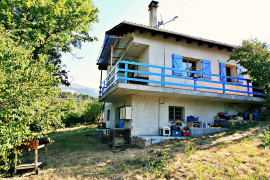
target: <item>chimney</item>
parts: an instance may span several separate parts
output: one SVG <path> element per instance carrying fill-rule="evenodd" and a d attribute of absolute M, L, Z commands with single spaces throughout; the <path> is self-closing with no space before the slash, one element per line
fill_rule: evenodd
<path fill-rule="evenodd" d="M 150 13 L 149 22 L 149 26 L 152 27 L 156 27 L 157 25 L 157 8 L 159 7 L 158 4 L 160 2 L 155 1 L 151 0 L 153 1 L 149 4 L 148 8 L 149 6 L 149 10 L 148 10 Z"/>

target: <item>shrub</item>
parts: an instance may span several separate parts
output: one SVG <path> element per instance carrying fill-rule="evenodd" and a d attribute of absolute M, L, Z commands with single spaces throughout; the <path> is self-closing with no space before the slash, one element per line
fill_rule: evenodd
<path fill-rule="evenodd" d="M 187 144 L 187 145 L 184 150 L 186 156 L 189 157 L 197 148 L 192 145 L 194 144 L 190 142 L 188 143 Z"/>
<path fill-rule="evenodd" d="M 270 146 L 270 128 L 269 128 L 265 130 L 264 137 L 262 139 L 263 144 L 261 145 L 265 146 L 263 147 Z"/>
<path fill-rule="evenodd" d="M 148 156 L 148 157 L 145 164 L 149 165 L 148 166 L 149 171 L 156 175 L 157 177 L 161 177 L 163 176 L 166 178 L 170 178 L 171 174 L 175 171 L 169 167 L 169 165 L 173 158 L 170 156 L 169 156 L 167 152 L 159 151 L 155 151 L 154 156 Z"/>

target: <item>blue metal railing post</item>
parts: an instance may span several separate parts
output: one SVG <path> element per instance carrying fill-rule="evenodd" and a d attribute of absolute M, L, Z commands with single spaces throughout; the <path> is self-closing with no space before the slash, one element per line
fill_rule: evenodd
<path fill-rule="evenodd" d="M 222 87 L 223 91 L 223 94 L 225 94 L 225 81 L 227 79 L 223 77 L 222 79 L 222 83 L 223 89 Z"/>
<path fill-rule="evenodd" d="M 248 96 L 250 96 L 250 91 L 249 80 L 247 80 L 247 88 Z"/>
<path fill-rule="evenodd" d="M 117 69 L 117 74 L 116 78 L 117 78 L 116 82 L 118 83 L 119 71 L 119 63 L 118 61 L 117 67 L 116 71 Z"/>
<path fill-rule="evenodd" d="M 128 65 L 129 64 L 125 63 L 125 78 L 124 82 L 127 83 L 128 74 L 127 69 L 128 71 Z"/>
<path fill-rule="evenodd" d="M 198 74 L 195 74 L 194 81 L 194 90 L 197 90 L 197 86 Z"/>
<path fill-rule="evenodd" d="M 161 70 L 161 75 L 162 73 L 161 78 L 161 86 L 164 87 L 165 85 L 165 75 L 164 77 L 165 73 L 165 69 L 163 67 Z"/>

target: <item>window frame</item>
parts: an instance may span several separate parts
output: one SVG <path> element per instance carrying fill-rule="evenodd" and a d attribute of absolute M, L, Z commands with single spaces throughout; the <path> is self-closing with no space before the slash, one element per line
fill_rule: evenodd
<path fill-rule="evenodd" d="M 193 71 L 197 71 L 197 62 L 195 61 L 187 60 L 183 59 L 183 66 L 186 65 L 185 70 Z M 188 77 L 194 77 L 194 73 L 183 72 L 183 75 L 181 76 Z M 195 64 L 195 70 L 193 69 L 194 67 Z M 189 64 L 191 64 L 190 68 L 189 65 Z"/>
<path fill-rule="evenodd" d="M 201 59 L 194 58 L 188 57 L 183 56 L 183 62 L 182 60 L 183 65 L 182 68 L 183 70 L 198 71 L 199 67 L 199 64 L 197 63 L 201 62 Z M 193 77 L 195 76 L 194 73 L 183 72 L 182 78 L 183 77 Z M 191 64 L 191 68 L 189 68 L 188 64 Z M 195 69 L 192 69 L 192 67 L 195 67 Z M 186 65 L 186 67 L 183 66 Z M 194 65 L 196 66 L 193 66 Z"/>
<path fill-rule="evenodd" d="M 237 77 L 237 70 L 236 65 L 226 64 L 225 63 L 226 71 L 226 76 Z M 235 79 L 230 78 L 226 78 L 226 82 L 231 83 L 237 83 L 237 80 Z M 227 74 L 227 70 L 229 69 L 230 73 L 230 75 Z"/>
<path fill-rule="evenodd" d="M 184 121 L 184 115 L 185 111 L 184 107 L 178 106 L 169 106 L 169 115 L 168 119 L 169 117 L 169 122 L 175 122 L 179 120 L 182 121 Z M 177 108 L 180 112 L 179 116 L 178 114 L 177 116 L 176 113 Z M 173 114 L 173 115 L 171 114 L 172 112 Z M 172 115 L 173 117 L 173 118 L 171 117 Z M 178 116 L 180 117 L 175 117 Z"/>

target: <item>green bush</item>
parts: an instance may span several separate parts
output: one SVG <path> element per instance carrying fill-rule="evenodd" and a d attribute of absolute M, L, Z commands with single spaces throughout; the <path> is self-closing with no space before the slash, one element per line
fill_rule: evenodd
<path fill-rule="evenodd" d="M 269 128 L 265 130 L 264 137 L 262 139 L 263 144 L 261 145 L 265 146 L 263 147 L 270 146 L 270 128 Z"/>
<path fill-rule="evenodd" d="M 64 117 L 62 121 L 66 128 L 67 127 L 71 127 L 77 124 L 82 124 L 84 123 L 84 119 L 82 118 L 78 112 L 69 112 L 69 114 L 68 115 Z"/>
<path fill-rule="evenodd" d="M 103 103 L 99 102 L 98 102 L 96 98 L 90 96 L 86 96 L 84 100 L 84 96 L 82 95 L 72 94 L 66 94 L 60 93 L 59 98 L 60 96 L 59 103 L 61 107 L 61 116 L 62 122 L 65 126 L 66 127 L 70 127 L 74 126 L 78 124 L 90 124 L 98 122 L 101 119 L 103 110 Z M 68 97 L 63 96 L 68 95 Z"/>
<path fill-rule="evenodd" d="M 158 177 L 162 177 L 163 176 L 166 178 L 170 178 L 172 173 L 175 171 L 169 167 L 169 165 L 173 158 L 170 156 L 169 156 L 167 152 L 159 151 L 155 151 L 154 156 L 148 156 L 147 159 L 144 164 L 147 165 L 148 168 L 150 172 L 151 172 Z"/>

